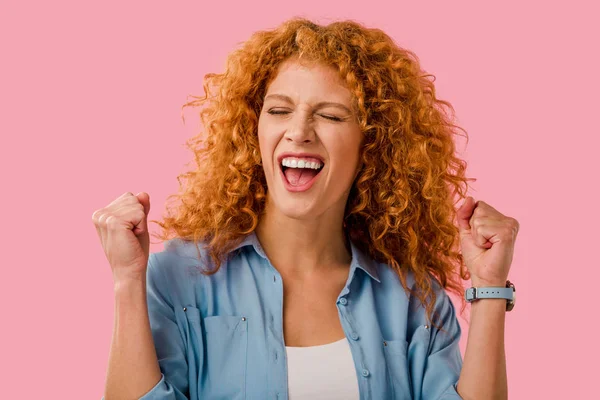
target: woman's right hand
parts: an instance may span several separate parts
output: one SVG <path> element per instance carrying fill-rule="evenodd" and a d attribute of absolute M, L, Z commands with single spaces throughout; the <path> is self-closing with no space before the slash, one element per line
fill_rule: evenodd
<path fill-rule="evenodd" d="M 126 192 L 105 207 L 97 210 L 93 213 L 92 218 L 105 253 L 111 267 L 115 283 L 131 280 L 145 280 L 146 272 L 149 254 L 149 235 L 147 223 L 147 218 L 150 208 L 149 195 L 143 191 L 134 196 L 131 192 Z"/>

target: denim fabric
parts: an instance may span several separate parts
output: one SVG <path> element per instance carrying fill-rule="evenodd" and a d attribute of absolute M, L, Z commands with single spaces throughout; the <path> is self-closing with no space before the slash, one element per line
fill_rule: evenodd
<path fill-rule="evenodd" d="M 283 332 L 283 290 L 282 277 L 272 265 L 261 247 L 256 235 L 252 233 L 231 253 L 229 259 L 215 275 L 205 276 L 196 271 L 199 266 L 213 266 L 202 246 L 199 259 L 195 244 L 176 239 L 165 242 L 163 251 L 150 254 L 147 272 L 147 295 L 150 323 L 162 379 L 140 400 L 225 399 L 288 399 L 286 353 Z M 376 262 L 352 244 L 352 260 L 347 281 L 336 302 L 339 318 L 351 348 L 361 399 L 461 399 L 455 389 L 463 362 L 459 347 L 461 331 L 452 301 L 437 282 L 432 283 L 437 295 L 435 308 L 446 333 L 427 324 L 425 311 L 416 297 L 408 297 L 396 273 L 386 265 Z M 410 288 L 414 286 L 414 276 L 409 272 L 406 280 Z"/>

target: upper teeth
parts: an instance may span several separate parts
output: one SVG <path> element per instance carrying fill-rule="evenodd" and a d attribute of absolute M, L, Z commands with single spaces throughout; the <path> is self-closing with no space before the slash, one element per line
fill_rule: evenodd
<path fill-rule="evenodd" d="M 282 160 L 282 165 L 286 167 L 295 168 L 305 168 L 318 169 L 322 167 L 322 165 L 320 162 L 310 161 L 291 157 L 287 157 Z"/>

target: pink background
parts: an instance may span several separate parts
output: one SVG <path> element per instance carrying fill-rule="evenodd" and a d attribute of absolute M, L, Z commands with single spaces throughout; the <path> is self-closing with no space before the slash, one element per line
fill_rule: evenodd
<path fill-rule="evenodd" d="M 596 232 L 600 226 L 598 215 L 599 78 L 597 8 L 582 2 L 505 1 L 501 2 L 440 2 L 366 1 L 353 6 L 347 1 L 315 1 L 187 2 L 156 5 L 151 2 L 33 2 L 4 0 L 0 5 L 0 113 L 2 193 L 2 324 L 0 345 L 2 399 L 101 399 L 113 326 L 113 292 L 111 272 L 91 220 L 92 213 L 125 192 L 147 191 L 151 196 L 150 219 L 157 219 L 163 211 L 166 197 L 177 190 L 176 176 L 193 157 L 182 145 L 196 131 L 199 121 L 192 110 L 187 111 L 184 126 L 179 111 L 188 94 L 202 94 L 202 75 L 223 69 L 226 55 L 256 30 L 273 28 L 289 16 L 308 16 L 322 22 L 350 18 L 388 32 L 399 44 L 416 52 L 426 70 L 436 76 L 438 96 L 454 104 L 459 124 L 470 134 L 469 146 L 463 153 L 469 164 L 468 175 L 477 178 L 470 195 L 517 219 L 521 225 L 510 277 L 517 287 L 518 303 L 505 322 L 510 399 L 558 399 L 595 396 L 599 354 L 596 339 L 599 258 Z M 462 319 L 464 355 L 468 328 Z M 150 251 L 160 251 L 163 245 L 156 243 Z"/>

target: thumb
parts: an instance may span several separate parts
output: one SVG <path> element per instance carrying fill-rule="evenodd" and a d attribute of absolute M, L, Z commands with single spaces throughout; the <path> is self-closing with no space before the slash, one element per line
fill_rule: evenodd
<path fill-rule="evenodd" d="M 461 206 L 457 211 L 458 226 L 461 233 L 462 234 L 466 233 L 466 231 L 470 231 L 471 227 L 469 221 L 472 215 L 476 205 L 476 203 L 471 196 L 467 196 Z"/>
<path fill-rule="evenodd" d="M 135 195 L 137 196 L 139 202 L 144 206 L 144 211 L 147 216 L 150 210 L 150 201 L 149 194 L 145 192 L 141 192 Z"/>
<path fill-rule="evenodd" d="M 149 194 L 145 192 L 141 192 L 135 195 L 142 206 L 143 204 L 145 216 L 140 223 L 134 230 L 134 232 L 138 238 L 139 242 L 143 249 L 145 254 L 149 254 L 149 244 L 150 246 L 149 234 L 147 218 L 150 210 L 150 203 Z"/>

